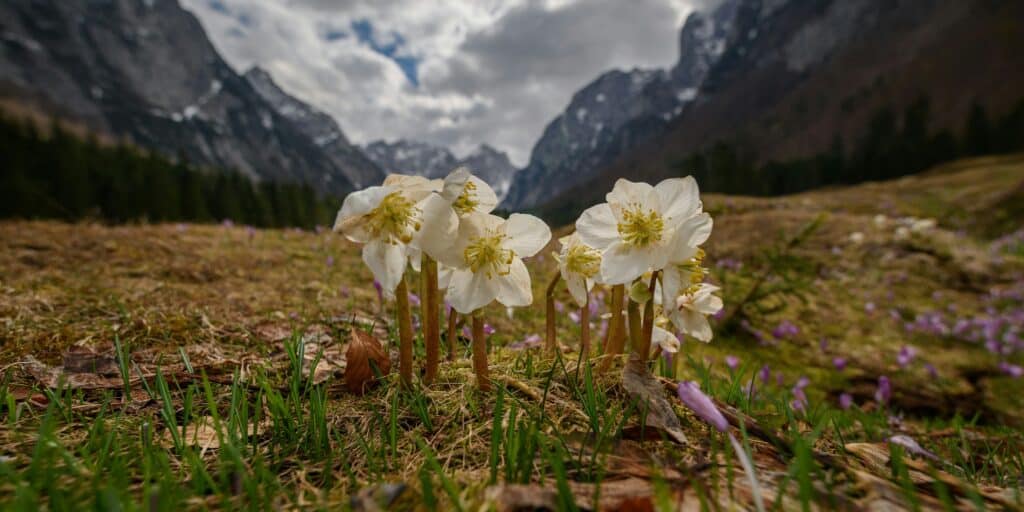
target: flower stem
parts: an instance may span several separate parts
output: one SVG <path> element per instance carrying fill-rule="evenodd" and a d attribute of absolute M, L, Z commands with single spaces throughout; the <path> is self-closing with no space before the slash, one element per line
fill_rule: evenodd
<path fill-rule="evenodd" d="M 554 354 L 557 347 L 554 296 L 555 288 L 561 277 L 560 273 L 556 271 L 548 285 L 546 291 L 546 331 L 545 348 L 548 354 Z"/>
<path fill-rule="evenodd" d="M 458 314 L 454 308 L 449 308 L 448 315 L 447 340 L 448 348 L 448 361 L 455 361 L 456 350 Z"/>
<path fill-rule="evenodd" d="M 580 350 L 585 359 L 589 360 L 590 354 L 590 311 L 589 304 L 590 298 L 588 292 L 586 303 L 580 308 L 581 336 Z"/>
<path fill-rule="evenodd" d="M 436 260 L 423 253 L 422 268 L 424 292 L 423 302 L 424 340 L 426 361 L 425 366 L 424 383 L 429 384 L 433 381 L 437 374 L 440 356 L 440 336 L 438 294 L 438 273 Z"/>
<path fill-rule="evenodd" d="M 401 382 L 405 386 L 411 386 L 412 380 L 413 338 L 411 323 L 411 316 L 409 304 L 408 289 L 404 276 L 400 281 L 395 292 L 396 296 L 396 314 L 398 318 L 399 332 L 399 369 Z"/>
<path fill-rule="evenodd" d="M 650 353 L 654 319 L 654 303 L 653 296 L 660 271 L 655 271 L 651 277 L 649 288 L 651 298 L 645 303 L 640 347 L 639 354 L 644 362 L 648 360 Z"/>
<path fill-rule="evenodd" d="M 473 365 L 476 375 L 478 388 L 482 391 L 491 391 L 491 386 L 487 358 L 487 346 L 482 311 L 477 310 L 472 316 L 472 353 Z"/>
<path fill-rule="evenodd" d="M 640 305 L 631 299 L 628 299 L 627 306 L 627 310 L 628 324 L 631 348 L 636 353 L 642 355 L 641 351 L 642 347 L 642 322 L 641 318 Z M 646 362 L 646 357 L 641 358 Z"/>
<path fill-rule="evenodd" d="M 603 350 L 604 358 L 599 368 L 599 372 L 605 371 L 611 364 L 615 356 L 619 355 L 623 352 L 625 339 L 622 318 L 622 311 L 624 295 L 624 285 L 614 285 L 611 290 L 612 294 L 611 303 L 611 317 L 609 322 L 609 326 Z"/>

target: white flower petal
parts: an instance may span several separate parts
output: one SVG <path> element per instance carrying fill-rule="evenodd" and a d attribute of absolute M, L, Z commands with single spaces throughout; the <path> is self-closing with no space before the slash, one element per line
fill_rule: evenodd
<path fill-rule="evenodd" d="M 418 247 L 435 259 L 440 261 L 440 255 L 450 250 L 455 241 L 459 226 L 459 219 L 449 204 L 438 194 L 432 193 L 417 205 L 421 212 L 421 227 L 414 238 L 413 245 Z"/>
<path fill-rule="evenodd" d="M 418 202 L 435 190 L 436 186 L 431 180 L 421 176 L 397 174 L 389 174 L 384 181 L 384 185 L 392 188 L 401 192 L 403 196 L 414 202 Z"/>
<path fill-rule="evenodd" d="M 708 295 L 695 299 L 693 305 L 693 309 L 698 312 L 707 315 L 713 315 L 719 312 L 724 306 L 722 299 L 720 297 L 713 295 Z"/>
<path fill-rule="evenodd" d="M 474 183 L 477 189 L 474 191 L 476 203 L 475 211 L 482 213 L 490 213 L 496 208 L 498 201 L 496 194 L 491 186 L 477 176 L 471 176 L 470 181 Z"/>
<path fill-rule="evenodd" d="M 693 257 L 696 252 L 697 247 L 705 242 L 709 237 L 712 231 L 713 225 L 713 220 L 706 212 L 701 214 L 685 219 L 679 227 L 671 243 L 672 244 L 670 261 L 683 263 Z"/>
<path fill-rule="evenodd" d="M 584 307 L 587 303 L 587 293 L 590 287 L 586 279 L 582 275 L 575 273 L 563 273 L 562 276 L 571 295 L 579 307 Z"/>
<path fill-rule="evenodd" d="M 457 312 L 464 314 L 468 314 L 491 303 L 498 295 L 498 279 L 488 279 L 484 273 L 475 274 L 468 270 L 454 270 L 446 295 L 446 299 Z"/>
<path fill-rule="evenodd" d="M 681 269 L 678 266 L 670 264 L 665 268 L 661 278 L 661 296 L 662 304 L 669 305 L 675 305 L 676 299 L 681 293 L 685 287 L 684 284 L 689 284 L 689 273 Z M 683 275 L 684 271 L 687 275 Z"/>
<path fill-rule="evenodd" d="M 471 179 L 471 174 L 467 168 L 463 167 L 459 167 L 447 175 L 444 179 L 440 195 L 450 204 L 457 200 L 464 190 L 466 183 Z"/>
<path fill-rule="evenodd" d="M 333 229 L 342 233 L 353 242 L 364 243 L 368 241 L 369 235 L 362 228 L 363 217 L 377 207 L 386 196 L 393 191 L 390 187 L 378 186 L 373 186 L 362 190 L 350 193 L 345 199 L 342 206 L 337 215 Z"/>
<path fill-rule="evenodd" d="M 393 293 L 403 276 L 407 261 L 406 245 L 395 243 L 395 244 L 383 242 L 379 240 L 372 240 L 363 247 L 362 256 L 364 261 L 371 270 L 375 278 L 387 292 Z"/>
<path fill-rule="evenodd" d="M 622 222 L 621 214 L 624 207 L 631 205 L 642 205 L 646 209 L 657 211 L 661 210 L 660 200 L 651 185 L 643 182 L 634 182 L 620 177 L 613 186 L 613 190 L 606 195 L 606 199 L 611 208 L 617 222 Z"/>
<path fill-rule="evenodd" d="M 422 254 L 421 250 L 415 247 L 411 246 L 406 246 L 406 250 L 409 263 L 412 269 L 417 273 L 421 271 Z"/>
<path fill-rule="evenodd" d="M 502 304 L 509 307 L 516 307 L 527 306 L 532 303 L 532 294 L 530 277 L 527 269 L 521 258 L 514 258 L 510 268 L 510 274 L 503 276 L 496 276 L 494 280 L 497 282 L 498 291 L 496 299 Z"/>
<path fill-rule="evenodd" d="M 668 331 L 654 325 L 652 332 L 651 341 L 661 347 L 664 352 L 673 353 L 678 352 L 680 345 L 680 341 L 675 335 Z"/>
<path fill-rule="evenodd" d="M 445 265 L 438 263 L 438 288 L 441 290 L 447 290 L 450 285 L 451 279 L 454 271 L 449 267 Z"/>
<path fill-rule="evenodd" d="M 685 309 L 678 311 L 679 315 L 672 315 L 673 319 L 677 322 L 676 325 L 682 332 L 704 342 L 708 342 L 712 339 L 713 335 L 709 322 L 704 314 L 694 311 Z"/>
<path fill-rule="evenodd" d="M 610 206 L 606 203 L 601 203 L 585 210 L 576 222 L 576 229 L 581 241 L 589 246 L 602 251 L 620 239 L 617 227 L 617 222 Z"/>
<path fill-rule="evenodd" d="M 681 221 L 699 213 L 702 208 L 698 186 L 695 179 L 690 176 L 685 177 L 666 179 L 655 186 L 661 202 L 663 216 L 674 220 L 673 224 L 677 225 Z"/>
<path fill-rule="evenodd" d="M 504 232 L 509 238 L 502 244 L 505 248 L 514 251 L 518 257 L 529 257 L 534 255 L 538 252 L 550 241 L 551 235 L 550 228 L 541 220 L 535 216 L 524 214 L 512 214 L 506 222 L 504 228 Z"/>
<path fill-rule="evenodd" d="M 666 263 L 667 255 L 663 248 L 656 246 L 641 248 L 636 248 L 621 242 L 615 242 L 602 254 L 601 271 L 601 277 L 603 282 L 610 285 L 621 284 L 628 284 L 648 271 L 662 269 Z"/>

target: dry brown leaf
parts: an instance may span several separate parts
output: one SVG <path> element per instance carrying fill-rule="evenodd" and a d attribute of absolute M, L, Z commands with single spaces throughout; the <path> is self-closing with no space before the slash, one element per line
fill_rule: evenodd
<path fill-rule="evenodd" d="M 362 394 L 376 383 L 376 376 L 373 365 L 383 377 L 390 372 L 390 360 L 387 353 L 383 348 L 379 340 L 372 335 L 354 328 L 351 332 L 350 342 L 346 354 L 345 382 L 348 390 L 357 394 Z"/>
<path fill-rule="evenodd" d="M 115 356 L 112 352 L 101 352 L 92 347 L 78 346 L 72 346 L 62 355 L 63 363 L 63 369 L 65 373 L 87 373 L 111 376 L 119 375 L 119 367 Z"/>
<path fill-rule="evenodd" d="M 629 478 L 621 480 L 605 481 L 600 484 L 573 482 L 567 482 L 576 505 L 582 509 L 612 512 L 645 512 L 654 510 L 652 484 L 647 480 L 636 478 Z M 553 485 L 531 484 L 499 484 L 487 488 L 485 492 L 486 505 L 499 512 L 507 512 L 533 510 L 559 510 L 557 492 Z M 600 493 L 596 505 L 593 500 L 597 486 L 600 485 Z"/>
<path fill-rule="evenodd" d="M 680 444 L 688 444 L 687 438 L 683 432 L 678 417 L 665 396 L 665 391 L 661 383 L 650 374 L 645 365 L 637 356 L 631 355 L 623 370 L 622 382 L 623 386 L 632 398 L 639 401 L 641 407 L 646 407 L 647 416 L 646 417 L 647 425 L 655 427 L 663 431 Z"/>

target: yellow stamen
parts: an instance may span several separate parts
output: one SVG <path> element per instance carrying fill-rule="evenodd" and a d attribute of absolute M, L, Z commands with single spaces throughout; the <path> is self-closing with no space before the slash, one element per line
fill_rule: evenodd
<path fill-rule="evenodd" d="M 617 225 L 617 229 L 624 242 L 635 247 L 645 247 L 653 243 L 661 241 L 664 229 L 664 220 L 658 212 L 651 210 L 645 211 L 638 203 L 623 212 L 622 217 L 623 221 Z"/>
<path fill-rule="evenodd" d="M 571 245 L 567 252 L 566 259 L 566 266 L 569 271 L 575 273 L 582 275 L 586 278 L 590 278 L 597 274 L 600 269 L 601 257 L 600 252 L 588 246 L 581 244 Z"/>
<path fill-rule="evenodd" d="M 452 206 L 460 215 L 464 215 L 473 212 L 479 204 L 475 192 L 477 188 L 474 182 L 468 181 L 465 185 L 463 191 L 452 205 Z"/>
<path fill-rule="evenodd" d="M 503 248 L 502 243 L 506 236 L 501 234 L 490 234 L 473 239 L 464 250 L 463 256 L 471 271 L 475 273 L 481 271 L 489 278 L 499 275 L 508 275 L 511 271 L 510 266 L 513 261 L 515 253 L 511 250 Z"/>
<path fill-rule="evenodd" d="M 383 238 L 390 243 L 400 242 L 407 243 L 411 241 L 413 233 L 420 229 L 420 224 L 416 217 L 418 211 L 413 202 L 403 196 L 398 192 L 392 192 L 383 198 L 379 205 L 367 215 L 367 229 L 373 236 Z"/>

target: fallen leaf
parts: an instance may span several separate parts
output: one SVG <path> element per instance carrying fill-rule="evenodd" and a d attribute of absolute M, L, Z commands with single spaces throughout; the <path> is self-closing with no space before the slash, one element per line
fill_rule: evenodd
<path fill-rule="evenodd" d="M 642 408 L 646 403 L 646 424 L 662 430 L 680 444 L 688 444 L 687 439 L 681 428 L 681 424 L 675 412 L 666 398 L 664 388 L 661 383 L 650 374 L 645 365 L 637 356 L 631 355 L 623 370 L 622 382 L 623 386 L 632 398 L 639 401 Z"/>
<path fill-rule="evenodd" d="M 357 394 L 362 394 L 376 383 L 376 376 L 373 365 L 383 377 L 390 372 L 390 359 L 377 338 L 358 329 L 352 329 L 350 341 L 346 354 L 345 382 L 348 390 Z"/>
<path fill-rule="evenodd" d="M 91 347 L 77 346 L 72 346 L 62 355 L 63 363 L 63 369 L 65 373 L 89 373 L 103 375 L 119 375 L 119 367 L 116 358 L 112 352 L 101 352 Z"/>

